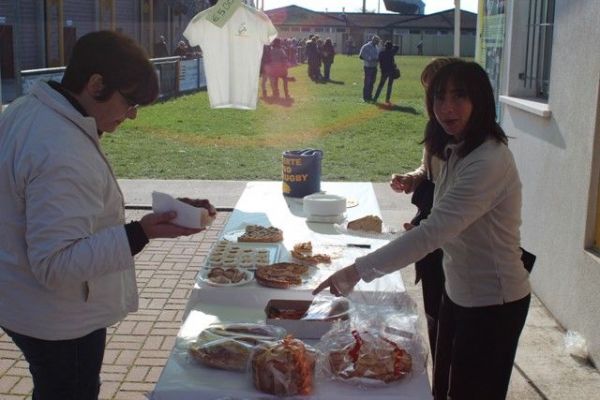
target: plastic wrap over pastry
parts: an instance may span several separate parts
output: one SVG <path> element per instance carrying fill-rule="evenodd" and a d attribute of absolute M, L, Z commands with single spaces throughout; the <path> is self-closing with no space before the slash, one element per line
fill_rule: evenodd
<path fill-rule="evenodd" d="M 308 395 L 312 393 L 316 356 L 315 350 L 307 346 L 300 340 L 288 335 L 283 340 L 272 343 L 262 344 L 256 347 L 252 357 L 252 376 L 255 387 L 260 391 L 281 396 Z"/>
<path fill-rule="evenodd" d="M 219 369 L 243 371 L 247 368 L 250 356 L 257 345 L 268 343 L 283 338 L 286 332 L 283 328 L 275 326 L 247 323 L 235 323 L 233 324 L 219 324 L 213 325 L 204 330 L 198 335 L 197 339 L 189 344 L 188 353 L 194 360 L 206 366 Z"/>
<path fill-rule="evenodd" d="M 332 329 L 324 335 L 318 345 L 320 353 L 319 364 L 319 370 L 326 378 L 348 382 L 360 386 L 384 385 L 402 381 L 411 374 L 415 373 L 419 374 L 424 372 L 427 356 L 427 352 L 421 337 L 406 330 L 402 327 L 386 326 L 379 318 L 359 323 L 355 320 L 336 323 Z"/>

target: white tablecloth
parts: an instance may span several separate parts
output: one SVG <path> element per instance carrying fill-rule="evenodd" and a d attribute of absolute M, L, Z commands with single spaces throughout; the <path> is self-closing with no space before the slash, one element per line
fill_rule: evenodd
<path fill-rule="evenodd" d="M 207 368 L 192 362 L 186 355 L 187 345 L 209 324 L 217 322 L 265 322 L 264 307 L 269 299 L 292 299 L 309 300 L 313 298 L 311 292 L 317 283 L 336 270 L 352 263 L 354 258 L 383 245 L 388 240 L 371 237 L 360 237 L 343 234 L 331 224 L 305 222 L 301 199 L 287 198 L 281 195 L 281 182 L 250 182 L 239 200 L 224 230 L 224 235 L 241 229 L 248 224 L 272 225 L 281 228 L 284 233 L 284 240 L 279 251 L 279 261 L 289 260 L 289 251 L 296 243 L 310 240 L 314 246 L 323 246 L 338 254 L 330 267 L 316 269 L 308 282 L 297 288 L 284 290 L 262 287 L 253 282 L 243 286 L 222 288 L 208 285 L 198 279 L 187 305 L 186 316 L 174 348 L 155 388 L 152 400 L 179 400 L 256 399 L 275 398 L 254 389 L 250 375 Z M 314 394 L 301 399 L 431 399 L 428 377 L 424 372 L 404 379 L 399 383 L 365 390 L 348 384 L 325 380 L 316 381 Z M 324 183 L 322 189 L 327 192 L 344 196 L 359 204 L 347 209 L 347 219 L 351 220 L 370 214 L 381 215 L 371 183 Z M 375 280 L 368 284 L 360 282 L 353 295 L 365 303 L 376 303 L 385 300 L 403 298 L 405 291 L 401 276 L 399 272 Z M 348 248 L 348 243 L 370 244 L 372 249 Z"/>

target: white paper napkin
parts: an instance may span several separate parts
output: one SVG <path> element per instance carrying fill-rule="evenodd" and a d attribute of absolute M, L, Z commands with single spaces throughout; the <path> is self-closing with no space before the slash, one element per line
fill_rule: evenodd
<path fill-rule="evenodd" d="M 152 194 L 152 208 L 154 213 L 161 213 L 173 211 L 177 212 L 177 217 L 171 222 L 177 225 L 185 227 L 198 229 L 203 228 L 202 221 L 207 220 L 208 212 L 205 208 L 195 207 L 178 200 L 168 194 L 154 191 Z"/>

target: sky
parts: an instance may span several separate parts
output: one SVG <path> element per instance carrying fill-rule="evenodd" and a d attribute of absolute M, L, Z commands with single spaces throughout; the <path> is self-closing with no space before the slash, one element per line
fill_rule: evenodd
<path fill-rule="evenodd" d="M 324 11 L 341 12 L 343 6 L 347 12 L 361 12 L 363 0 L 264 0 L 264 6 L 265 10 L 288 6 L 289 5 L 295 5 L 316 11 Z M 454 0 L 423 0 L 425 4 L 425 14 L 429 14 L 454 8 Z M 367 10 L 374 11 L 378 11 L 378 2 L 380 3 L 379 8 L 381 12 L 386 12 L 383 0 L 366 0 L 366 6 Z M 478 0 L 461 0 L 461 9 L 476 13 Z M 255 0 L 259 7 L 263 0 Z"/>

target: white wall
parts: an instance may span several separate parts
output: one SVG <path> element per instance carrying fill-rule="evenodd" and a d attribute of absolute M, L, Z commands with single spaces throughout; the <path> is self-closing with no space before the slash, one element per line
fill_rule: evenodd
<path fill-rule="evenodd" d="M 523 209 L 522 242 L 524 247 L 537 254 L 538 260 L 531 277 L 535 293 L 565 328 L 578 331 L 585 337 L 593 360 L 600 366 L 600 259 L 585 250 L 592 244 L 596 225 L 596 210 L 600 165 L 600 23 L 600 0 L 556 0 L 556 7 L 552 56 L 550 91 L 548 105 L 552 114 L 550 118 L 543 118 L 506 104 L 502 106 L 502 125 L 508 135 L 514 137 L 509 144 L 515 155 L 523 184 Z M 517 76 L 523 66 L 523 15 L 516 8 L 507 26 L 507 56 L 504 67 L 503 94 L 521 95 Z"/>

